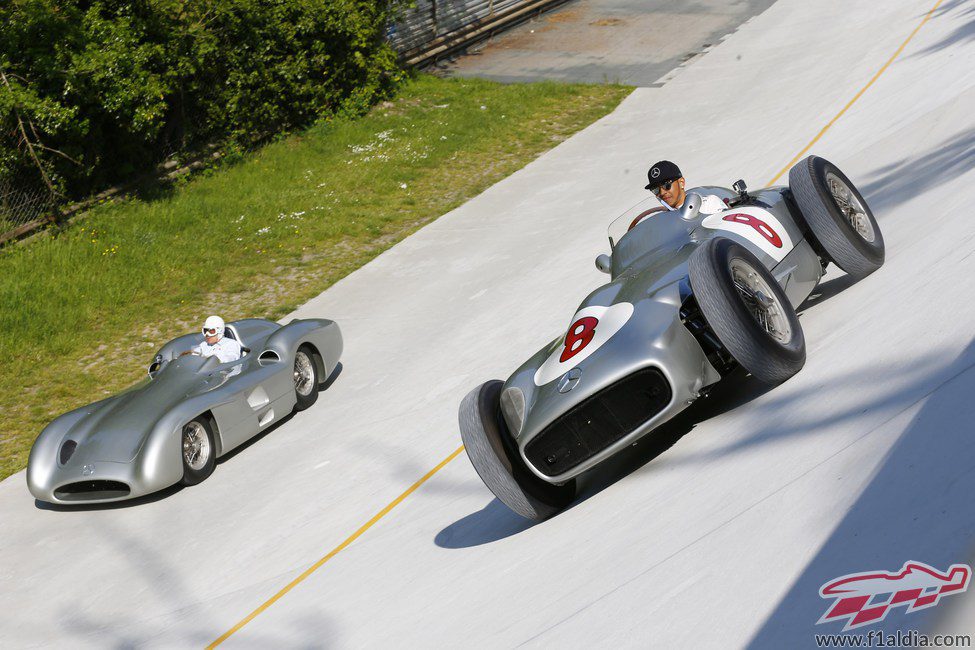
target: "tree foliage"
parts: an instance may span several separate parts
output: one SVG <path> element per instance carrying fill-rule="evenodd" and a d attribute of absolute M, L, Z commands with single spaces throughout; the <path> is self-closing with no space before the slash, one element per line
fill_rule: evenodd
<path fill-rule="evenodd" d="M 5 0 L 0 9 L 0 175 L 29 182 L 42 175 L 67 196 L 81 196 L 150 168 L 162 159 L 214 141 L 246 144 L 338 112 L 361 112 L 387 92 L 400 77 L 395 54 L 383 40 L 395 0 Z"/>

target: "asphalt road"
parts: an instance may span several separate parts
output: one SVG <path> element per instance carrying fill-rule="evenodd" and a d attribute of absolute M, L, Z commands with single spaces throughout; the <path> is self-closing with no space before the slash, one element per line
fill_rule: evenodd
<path fill-rule="evenodd" d="M 766 10 L 776 0 L 697 0 L 693 2 L 666 2 L 662 0 L 574 0 L 468 48 L 467 54 L 438 62 L 437 68 L 451 75 L 481 77 L 504 82 L 551 80 L 598 83 L 611 82 L 643 87 L 663 84 L 673 70 L 705 52 L 753 17 Z"/>
<path fill-rule="evenodd" d="M 811 647 L 816 632 L 838 632 L 840 625 L 815 625 L 830 603 L 818 596 L 822 583 L 850 572 L 899 569 L 909 559 L 940 567 L 975 560 L 975 344 L 975 224 L 969 207 L 975 202 L 975 18 L 970 2 L 944 1 L 889 67 L 885 65 L 934 4 L 903 0 L 878 5 L 864 0 L 781 0 L 658 88 L 639 88 L 612 114 L 377 258 L 295 312 L 340 321 L 347 343 L 341 375 L 317 403 L 223 463 L 205 483 L 133 506 L 65 511 L 39 508 L 27 493 L 22 473 L 0 482 L 0 647 L 202 647 L 234 629 L 225 644 L 234 647 Z M 801 314 L 809 359 L 800 374 L 772 391 L 747 380 L 734 381 L 671 426 L 589 476 L 574 507 L 534 527 L 510 513 L 486 491 L 462 452 L 401 501 L 396 499 L 459 447 L 456 406 L 471 387 L 507 372 L 562 331 L 582 297 L 605 280 L 591 261 L 607 248 L 603 228 L 642 196 L 646 164 L 659 157 L 678 161 L 692 184 L 767 183 L 826 126 L 813 151 L 836 162 L 860 187 L 879 219 L 889 250 L 884 268 L 856 284 L 834 269 Z M 901 607 L 872 629 L 975 632 L 969 592 L 929 609 L 907 614 Z"/>

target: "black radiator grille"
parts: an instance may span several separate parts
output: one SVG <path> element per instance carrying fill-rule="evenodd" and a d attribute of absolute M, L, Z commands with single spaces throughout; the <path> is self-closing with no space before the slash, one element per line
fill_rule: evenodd
<path fill-rule="evenodd" d="M 525 455 L 534 467 L 547 476 L 557 476 L 575 467 L 629 434 L 664 409 L 670 402 L 672 394 L 668 381 L 658 369 L 648 368 L 637 372 L 600 391 L 574 407 L 547 427 L 525 446 Z"/>
<path fill-rule="evenodd" d="M 107 480 L 89 480 L 68 484 L 55 489 L 54 496 L 58 499 L 63 501 L 82 500 L 93 500 L 118 498 L 127 496 L 130 492 L 129 486 L 122 482 Z"/>

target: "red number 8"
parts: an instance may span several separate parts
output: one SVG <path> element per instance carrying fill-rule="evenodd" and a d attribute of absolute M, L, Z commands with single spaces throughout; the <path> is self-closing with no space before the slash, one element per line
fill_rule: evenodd
<path fill-rule="evenodd" d="M 583 317 L 571 325 L 565 338 L 564 344 L 564 348 L 560 357 L 560 362 L 564 362 L 570 359 L 587 346 L 591 341 L 595 334 L 595 329 L 598 323 L 598 319 L 594 317 Z"/>
<path fill-rule="evenodd" d="M 754 229 L 774 246 L 782 249 L 783 243 L 779 235 L 765 222 L 749 214 L 739 213 L 735 213 L 724 216 L 722 220 L 740 223 L 750 226 Z"/>

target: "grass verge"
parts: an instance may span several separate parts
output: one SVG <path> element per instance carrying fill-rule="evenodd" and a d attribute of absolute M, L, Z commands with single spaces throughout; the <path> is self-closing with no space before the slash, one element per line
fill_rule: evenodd
<path fill-rule="evenodd" d="M 427 223 L 489 187 L 616 107 L 631 89 L 612 85 L 540 84 L 504 85 L 480 80 L 420 76 L 403 87 L 396 100 L 383 103 L 361 119 L 326 122 L 154 196 L 101 206 L 61 233 L 0 252 L 0 410 L 5 416 L 0 432 L 0 480 L 24 467 L 32 442 L 44 425 L 58 414 L 116 392 L 141 378 L 153 353 L 168 339 L 196 328 L 205 315 L 218 312 L 228 318 L 281 317 Z"/>

